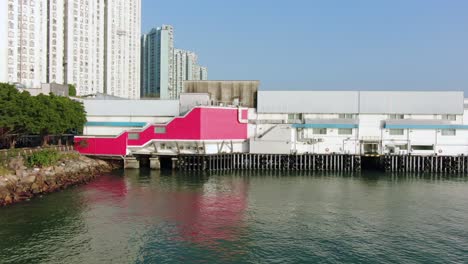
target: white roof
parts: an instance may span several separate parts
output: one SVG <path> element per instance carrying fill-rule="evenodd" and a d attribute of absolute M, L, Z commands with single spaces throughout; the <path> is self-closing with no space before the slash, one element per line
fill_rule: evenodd
<path fill-rule="evenodd" d="M 360 93 L 360 113 L 367 114 L 377 114 L 381 113 L 390 114 L 462 114 L 464 110 L 464 92 L 442 91 L 384 91 L 380 92 L 374 91 L 364 91 Z"/>
<path fill-rule="evenodd" d="M 322 114 L 343 113 L 382 114 L 462 114 L 464 109 L 464 93 L 460 91 L 258 91 L 258 113 L 315 113 Z"/>
<path fill-rule="evenodd" d="M 94 99 L 92 100 L 83 100 L 83 103 L 88 116 L 179 116 L 179 100 L 98 100 Z"/>
<path fill-rule="evenodd" d="M 358 113 L 358 98 L 359 92 L 355 91 L 258 91 L 258 113 L 341 113 Z"/>

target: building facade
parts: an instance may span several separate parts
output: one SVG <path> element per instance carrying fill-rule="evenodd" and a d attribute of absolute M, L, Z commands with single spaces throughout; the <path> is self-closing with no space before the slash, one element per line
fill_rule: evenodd
<path fill-rule="evenodd" d="M 105 27 L 104 34 L 105 44 L 104 61 L 105 65 L 104 74 L 104 93 L 125 98 L 136 99 L 140 99 L 140 57 L 141 17 L 141 0 L 107 0 L 105 12 Z"/>
<path fill-rule="evenodd" d="M 468 155 L 468 109 L 464 108 L 464 92 L 404 91 L 406 92 L 388 91 L 259 91 L 257 112 L 249 117 L 255 120 L 255 136 L 250 143 L 251 153 L 303 153 L 369 155 L 401 154 L 422 155 Z"/>
<path fill-rule="evenodd" d="M 162 27 L 152 29 L 149 33 L 142 36 L 141 39 L 141 48 L 142 52 L 141 67 L 142 71 L 141 78 L 141 97 L 159 97 L 163 99 L 169 99 L 172 90 L 174 70 L 174 31 L 172 26 L 168 25 L 163 25 Z"/>
<path fill-rule="evenodd" d="M 200 80 L 203 81 L 208 80 L 208 68 L 206 67 L 202 67 L 204 66 L 200 67 Z"/>
<path fill-rule="evenodd" d="M 106 92 L 113 95 L 134 99 L 139 97 L 139 87 L 140 47 L 139 42 L 141 18 L 140 9 L 140 0 L 125 1 L 109 0 L 5 0 L 0 3 L 0 32 L 5 38 L 0 41 L 0 82 L 16 83 L 22 87 L 39 89 L 42 83 L 75 84 L 78 95 L 83 95 Z"/>
<path fill-rule="evenodd" d="M 19 84 L 26 88 L 38 88 L 43 83 L 50 81 L 63 81 L 63 70 L 61 62 L 60 50 L 63 49 L 63 34 L 60 26 L 63 20 L 63 14 L 61 11 L 64 3 L 60 0 L 44 1 L 46 0 L 32 1 L 23 1 L 9 0 L 3 1 L 0 5 L 0 32 L 3 37 L 0 43 L 0 82 L 6 82 Z M 47 55 L 51 51 L 51 56 Z"/>
<path fill-rule="evenodd" d="M 66 27 L 64 56 L 65 60 L 65 83 L 74 84 L 77 90 L 77 95 L 86 95 L 104 92 L 104 54 L 105 50 L 104 43 L 105 15 L 105 0 L 88 0 L 84 1 L 74 0 L 67 0 L 65 4 L 65 9 L 66 13 L 65 20 L 65 29 Z"/>
<path fill-rule="evenodd" d="M 171 98 L 175 99 L 179 98 L 183 90 L 183 86 L 185 81 L 207 80 L 208 68 L 198 65 L 198 58 L 197 54 L 191 51 L 176 49 L 174 53 L 175 70 L 174 81 L 174 91 Z"/>
<path fill-rule="evenodd" d="M 142 70 L 141 79 L 142 79 L 141 88 L 141 97 L 158 97 L 162 99 L 178 99 L 183 89 L 183 82 L 189 80 L 203 80 L 208 78 L 208 71 L 206 67 L 202 67 L 198 65 L 198 58 L 197 54 L 191 51 L 183 50 L 174 48 L 174 30 L 172 26 L 164 25 L 162 27 L 153 29 L 147 34 L 141 36 L 142 54 L 141 66 Z"/>
<path fill-rule="evenodd" d="M 154 100 L 152 110 L 144 110 L 137 116 L 143 116 L 145 112 L 150 112 L 159 107 L 170 109 L 166 104 L 173 104 L 173 110 L 164 119 L 153 120 L 154 116 L 137 120 L 144 123 L 135 129 L 122 127 L 116 130 L 113 123 L 93 123 L 88 125 L 100 125 L 99 134 L 90 129 L 86 132 L 94 132 L 84 137 L 91 140 L 88 148 L 82 151 L 87 154 L 107 154 L 105 147 L 101 148 L 99 153 L 91 153 L 95 150 L 91 144 L 105 144 L 111 142 L 118 144 L 122 154 L 147 154 L 161 153 L 176 155 L 182 153 L 203 154 L 229 153 L 276 154 L 289 155 L 293 154 L 379 156 L 423 156 L 427 157 L 444 156 L 468 156 L 468 99 L 464 99 L 464 92 L 427 92 L 407 91 L 403 92 L 381 91 L 258 91 L 258 104 L 252 106 L 236 104 L 237 95 L 232 93 L 240 88 L 228 87 L 219 93 L 219 89 L 184 94 L 179 103 L 180 114 L 177 115 L 174 101 Z M 111 121 L 119 123 L 133 121 L 134 113 L 123 113 Z M 222 97 L 222 104 L 209 104 L 209 99 Z M 115 135 L 107 137 L 92 137 L 96 135 Z M 121 109 L 135 109 L 121 105 Z M 234 136 L 231 131 L 239 131 Z M 104 107 L 98 103 L 96 107 Z M 110 115 L 101 113 L 104 117 Z M 93 112 L 91 108 L 87 112 Z"/>

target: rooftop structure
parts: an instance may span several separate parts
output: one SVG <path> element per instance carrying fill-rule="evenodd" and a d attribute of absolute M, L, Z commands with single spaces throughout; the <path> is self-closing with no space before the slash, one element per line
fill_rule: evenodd
<path fill-rule="evenodd" d="M 184 93 L 205 93 L 209 94 L 212 105 L 223 105 L 240 106 L 252 108 L 256 107 L 257 93 L 260 83 L 261 82 L 253 80 L 241 81 L 219 81 L 213 80 L 211 81 L 188 81 L 184 82 Z"/>
<path fill-rule="evenodd" d="M 331 114 L 335 113 L 350 114 L 377 114 L 381 113 L 388 114 L 463 114 L 464 93 L 457 91 L 444 92 L 432 91 L 258 91 L 258 113 L 306 113 Z"/>

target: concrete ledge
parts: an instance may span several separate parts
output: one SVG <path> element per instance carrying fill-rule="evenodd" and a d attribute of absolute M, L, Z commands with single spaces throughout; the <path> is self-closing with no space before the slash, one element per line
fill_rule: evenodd
<path fill-rule="evenodd" d="M 159 157 L 155 156 L 157 157 L 152 157 L 148 160 L 150 160 L 150 168 L 153 170 L 159 170 L 161 169 L 161 165 L 160 162 Z"/>
<path fill-rule="evenodd" d="M 125 157 L 124 160 L 124 169 L 138 169 L 140 168 L 140 164 L 139 160 L 138 160 L 134 157 Z"/>

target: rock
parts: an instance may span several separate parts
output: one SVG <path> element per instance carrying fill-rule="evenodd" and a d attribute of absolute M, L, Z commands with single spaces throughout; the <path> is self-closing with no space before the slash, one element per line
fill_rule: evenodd
<path fill-rule="evenodd" d="M 14 168 L 15 175 L 8 175 L 0 177 L 0 206 L 10 204 L 15 202 L 27 200 L 34 196 L 38 196 L 42 194 L 60 190 L 72 185 L 81 184 L 89 182 L 102 172 L 113 170 L 113 164 L 100 160 L 91 159 L 84 156 L 77 156 L 65 161 L 59 163 L 55 166 L 41 168 L 25 169 L 22 158 L 15 158 L 10 161 L 9 165 Z"/>
<path fill-rule="evenodd" d="M 7 205 L 12 203 L 13 201 L 13 200 L 10 194 L 9 194 L 2 200 L 4 200 L 4 204 Z"/>
<path fill-rule="evenodd" d="M 0 186 L 0 200 L 5 198 L 6 196 L 10 194 L 10 191 L 5 187 L 7 186 Z"/>
<path fill-rule="evenodd" d="M 36 179 L 36 176 L 32 175 L 29 175 L 31 176 L 23 177 L 21 180 L 21 182 L 33 184 L 31 183 L 34 183 Z"/>
<path fill-rule="evenodd" d="M 13 175 L 5 175 L 7 176 L 2 176 L 4 177 L 4 181 L 8 183 L 15 183 L 17 182 L 19 178 L 17 176 Z"/>
<path fill-rule="evenodd" d="M 37 194 L 41 192 L 42 190 L 37 183 L 33 183 L 31 186 L 31 189 L 34 194 Z"/>
<path fill-rule="evenodd" d="M 19 177 L 23 177 L 24 171 L 24 170 L 20 168 L 21 169 L 16 169 L 15 174 L 15 175 Z"/>
<path fill-rule="evenodd" d="M 24 168 L 24 161 L 23 157 L 14 157 L 16 158 L 11 158 L 8 164 L 8 168 L 12 169 L 13 170 L 17 170 L 22 168 L 23 166 Z"/>
<path fill-rule="evenodd" d="M 65 170 L 64 167 L 56 167 L 55 169 L 55 173 L 64 173 Z"/>

